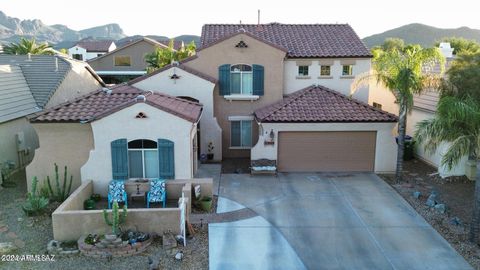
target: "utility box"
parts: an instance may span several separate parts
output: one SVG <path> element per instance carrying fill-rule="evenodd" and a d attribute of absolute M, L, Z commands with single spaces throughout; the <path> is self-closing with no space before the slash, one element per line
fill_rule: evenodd
<path fill-rule="evenodd" d="M 24 133 L 23 132 L 19 132 L 15 134 L 16 143 L 17 147 L 17 151 L 23 151 L 27 150 L 25 139 Z"/>
<path fill-rule="evenodd" d="M 477 165 L 476 161 L 470 160 L 469 159 L 466 163 L 465 174 L 468 179 L 473 181 L 476 179 Z"/>

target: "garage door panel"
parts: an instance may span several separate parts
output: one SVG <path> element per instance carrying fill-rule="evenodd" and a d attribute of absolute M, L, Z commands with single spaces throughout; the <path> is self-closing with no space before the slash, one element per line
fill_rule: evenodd
<path fill-rule="evenodd" d="M 367 132 L 279 132 L 278 166 L 280 171 L 300 172 L 321 171 L 374 171 L 374 166 L 375 152 L 376 132 Z"/>

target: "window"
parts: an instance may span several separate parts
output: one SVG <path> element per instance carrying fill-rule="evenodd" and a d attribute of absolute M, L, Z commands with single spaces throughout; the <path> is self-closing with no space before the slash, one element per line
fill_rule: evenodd
<path fill-rule="evenodd" d="M 353 65 L 343 65 L 342 72 L 342 76 L 349 76 L 353 75 Z"/>
<path fill-rule="evenodd" d="M 330 74 L 331 66 L 327 65 L 321 65 L 320 74 L 322 76 L 330 76 L 331 72 Z"/>
<path fill-rule="evenodd" d="M 130 56 L 115 56 L 114 63 L 115 66 L 131 66 L 131 61 Z"/>
<path fill-rule="evenodd" d="M 231 90 L 231 94 L 252 95 L 253 89 L 253 77 L 252 66 L 243 64 L 239 64 L 231 66 L 230 75 Z"/>
<path fill-rule="evenodd" d="M 159 177 L 159 164 L 158 155 L 157 142 L 150 140 L 145 140 L 141 139 L 128 142 L 128 158 L 129 174 L 129 178 L 155 178 Z"/>
<path fill-rule="evenodd" d="M 81 54 L 72 54 L 72 58 L 78 60 L 83 60 L 83 55 Z"/>
<path fill-rule="evenodd" d="M 252 121 L 250 120 L 242 120 L 238 121 L 231 121 L 231 147 L 241 147 L 248 148 L 252 146 Z"/>
<path fill-rule="evenodd" d="M 102 53 L 98 53 L 97 56 L 98 57 L 102 56 L 103 54 Z"/>
<path fill-rule="evenodd" d="M 305 66 L 305 65 L 303 66 L 298 66 L 298 76 L 308 76 L 309 72 L 309 66 Z"/>
<path fill-rule="evenodd" d="M 378 103 L 374 102 L 373 103 L 373 107 L 374 107 L 381 110 L 382 109 L 382 105 Z"/>

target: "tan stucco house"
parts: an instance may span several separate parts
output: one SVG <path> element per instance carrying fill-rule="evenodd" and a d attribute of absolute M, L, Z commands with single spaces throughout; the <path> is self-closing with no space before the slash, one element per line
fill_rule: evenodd
<path fill-rule="evenodd" d="M 88 60 L 88 62 L 98 75 L 107 83 L 121 83 L 146 74 L 147 63 L 145 61 L 145 55 L 153 52 L 158 48 L 166 48 L 166 45 L 157 41 L 143 36 L 142 38 L 135 40 L 113 50 L 94 58 Z"/>
<path fill-rule="evenodd" d="M 110 89 L 104 88 L 34 115 L 30 120 L 39 137 L 40 145 L 31 164 L 27 167 L 27 176 L 44 177 L 50 173 L 51 164 L 61 161 L 68 167 L 74 178 L 74 189 L 84 182 L 93 180 L 94 190 L 105 196 L 108 190 L 108 184 L 112 179 L 121 180 L 144 178 L 189 179 L 193 177 L 197 167 L 196 139 L 197 125 L 203 110 L 201 104 L 159 93 L 144 91 L 132 86 L 121 84 Z"/>
<path fill-rule="evenodd" d="M 349 170 L 372 171 L 393 171 L 395 166 L 395 149 L 394 130 L 397 117 L 368 105 L 370 93 L 369 87 L 364 87 L 350 97 L 351 84 L 357 76 L 371 70 L 371 54 L 350 26 L 344 24 L 322 25 L 294 25 L 273 23 L 258 25 L 205 25 L 202 30 L 201 46 L 195 56 L 133 80 L 129 84 L 146 91 L 161 92 L 176 96 L 200 101 L 204 106 L 204 114 L 199 125 L 200 135 L 199 152 L 206 155 L 210 142 L 215 146 L 213 151 L 215 160 L 230 158 L 272 159 L 278 161 L 280 171 L 326 171 Z M 299 119 L 291 109 L 281 110 L 282 116 L 274 122 L 266 121 L 257 113 L 269 109 L 274 114 L 288 100 L 294 108 L 298 108 L 298 102 L 303 102 L 290 97 L 311 91 L 330 94 L 320 97 L 329 101 L 333 93 L 339 94 L 347 109 L 338 107 L 330 102 L 310 103 L 307 111 L 298 112 L 303 115 L 320 111 L 337 116 L 326 119 L 321 117 Z M 336 165 L 319 167 L 318 163 L 334 157 Z M 360 167 L 354 164 L 360 159 L 365 159 Z M 292 156 L 285 154 L 295 149 L 302 150 L 293 152 Z M 292 164 L 292 158 L 298 161 Z M 299 145 L 303 140 L 305 145 Z"/>
<path fill-rule="evenodd" d="M 32 159 L 35 151 L 39 146 L 37 134 L 28 121 L 26 116 L 54 106 L 99 88 L 103 85 L 102 81 L 93 71 L 88 64 L 61 56 L 41 55 L 0 55 L 0 159 L 0 163 L 12 162 L 17 170 L 23 170 Z M 53 163 L 47 167 L 52 168 Z"/>

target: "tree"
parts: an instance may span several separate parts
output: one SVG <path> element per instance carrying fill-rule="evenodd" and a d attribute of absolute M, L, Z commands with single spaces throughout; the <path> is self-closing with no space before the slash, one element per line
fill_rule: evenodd
<path fill-rule="evenodd" d="M 450 142 L 449 147 L 442 159 L 442 165 L 446 165 L 450 169 L 458 163 L 462 157 L 468 156 L 470 161 L 477 163 L 477 169 L 476 176 L 473 214 L 470 233 L 470 240 L 479 244 L 480 230 L 480 166 L 479 162 L 480 156 L 480 78 L 480 52 L 473 54 L 468 53 L 462 54 L 455 59 L 447 73 L 447 78 L 442 84 L 440 90 L 441 97 L 435 117 L 433 119 L 420 122 L 417 126 L 416 136 L 418 140 L 425 141 L 426 150 L 431 152 L 435 151 L 441 142 Z"/>
<path fill-rule="evenodd" d="M 22 39 L 17 43 L 12 43 L 9 45 L 4 46 L 3 51 L 4 49 L 4 53 L 14 55 L 25 55 L 29 54 L 36 55 L 54 55 L 53 51 L 50 46 L 46 43 L 42 44 L 38 44 L 34 37 L 30 40 L 24 38 L 20 38 Z"/>
<path fill-rule="evenodd" d="M 443 95 L 440 100 L 434 118 L 425 120 L 418 123 L 415 136 L 420 143 L 424 143 L 425 150 L 431 153 L 435 152 L 441 142 L 449 142 L 448 148 L 440 163 L 450 169 L 457 165 L 464 156 L 468 156 L 470 161 L 476 162 L 477 168 L 475 186 L 474 204 L 470 235 L 470 241 L 479 243 L 480 229 L 480 100 L 473 98 L 469 95 L 459 96 Z"/>
<path fill-rule="evenodd" d="M 167 48 L 158 48 L 153 52 L 145 56 L 145 60 L 148 65 L 147 71 L 150 72 L 154 71 L 156 69 L 161 68 L 172 63 L 172 62 L 179 61 L 188 57 L 195 55 L 196 46 L 193 40 L 186 46 L 182 43 L 181 47 L 177 50 L 174 49 L 174 41 L 175 40 L 171 39 Z"/>
<path fill-rule="evenodd" d="M 458 56 L 459 55 L 464 54 L 475 53 L 480 52 L 480 45 L 477 41 L 473 40 L 469 40 L 464 38 L 452 37 L 447 37 L 449 38 L 444 38 L 443 37 L 442 42 L 446 42 L 450 43 L 451 47 L 454 48 L 453 54 Z M 436 42 L 435 45 L 437 47 L 439 46 L 439 42 Z"/>
<path fill-rule="evenodd" d="M 426 71 L 439 64 L 443 68 L 445 60 L 437 48 L 423 48 L 418 45 L 409 45 L 402 48 L 394 46 L 387 50 L 377 49 L 374 54 L 373 65 L 373 74 L 360 77 L 353 85 L 353 88 L 358 88 L 362 83 L 369 82 L 372 75 L 379 82 L 383 83 L 393 94 L 399 106 L 398 139 L 397 164 L 396 167 L 396 182 L 402 182 L 404 147 L 406 131 L 407 113 L 413 108 L 413 96 L 420 93 L 425 89 L 430 88 L 434 83 L 439 81 L 438 74 L 434 74 Z"/>

